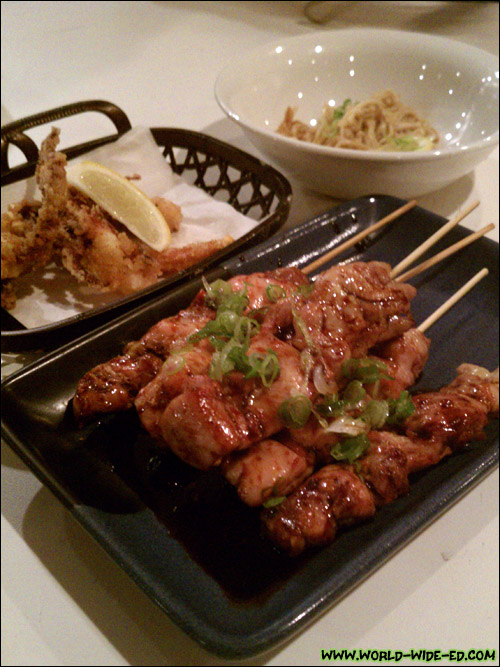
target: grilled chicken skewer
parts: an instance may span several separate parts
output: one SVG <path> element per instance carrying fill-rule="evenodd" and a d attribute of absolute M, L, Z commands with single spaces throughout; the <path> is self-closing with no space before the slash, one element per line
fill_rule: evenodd
<path fill-rule="evenodd" d="M 270 495 L 288 493 L 309 474 L 323 451 L 328 452 L 332 445 L 331 436 L 327 436 L 314 420 L 304 428 L 296 430 L 288 442 L 267 441 L 250 448 L 252 444 L 267 438 L 284 428 L 277 411 L 292 389 L 304 391 L 303 369 L 296 349 L 267 334 L 267 338 L 257 340 L 256 345 L 282 347 L 284 354 L 280 354 L 283 370 L 280 380 L 274 384 L 271 399 L 269 392 L 251 397 L 252 408 L 243 414 L 240 406 L 233 405 L 206 373 L 211 356 L 210 346 L 205 340 L 184 355 L 184 367 L 178 372 L 169 370 L 167 365 L 139 394 L 136 405 L 145 427 L 159 442 L 167 444 L 180 458 L 197 467 L 208 468 L 224 460 L 223 470 L 228 480 L 237 486 L 242 499 L 249 504 L 260 504 Z M 398 395 L 401 389 L 412 384 L 425 364 L 429 341 L 414 328 L 382 347 L 378 354 L 386 360 L 394 381 L 382 380 L 384 396 Z M 150 352 L 164 354 L 165 349 L 151 348 L 157 337 L 150 332 L 140 342 L 132 344 L 131 352 L 147 352 L 136 357 L 143 365 L 156 356 Z M 173 342 L 180 333 L 172 324 L 181 322 L 188 327 L 180 332 L 185 334 L 192 330 L 192 309 L 159 323 L 158 328 L 169 324 Z M 111 396 L 126 405 L 130 405 L 130 394 L 117 392 L 112 386 Z M 343 277 L 355 275 L 360 267 L 336 268 Z M 252 305 L 262 305 L 261 293 L 253 283 Z M 197 315 L 207 320 L 206 305 L 199 299 Z M 239 459 L 226 456 L 229 451 L 248 449 Z M 87 394 L 83 391 L 75 399 L 81 412 L 86 407 L 82 398 Z M 95 385 L 96 372 L 82 380 L 82 384 L 91 381 Z M 362 295 L 367 296 L 367 286 L 358 282 Z M 113 362 L 121 370 L 124 366 L 123 358 Z M 106 402 L 105 408 L 115 408 L 117 403 Z M 106 377 L 104 395 L 109 390 L 109 381 Z M 312 305 L 324 304 L 324 299 L 318 299 Z M 161 335 L 162 344 L 166 346 L 167 338 Z M 309 382 L 309 397 L 314 394 Z M 275 327 L 277 317 L 270 317 Z M 103 396 L 103 392 L 97 392 L 98 400 Z M 290 351 L 294 357 L 290 366 Z M 243 402 L 252 394 L 247 392 Z M 320 338 L 316 337 L 316 343 L 321 344 Z"/>
<path fill-rule="evenodd" d="M 251 339 L 248 356 L 273 354 L 279 364 L 279 374 L 269 386 L 264 386 L 258 378 L 249 380 L 238 373 L 229 373 L 222 382 L 202 374 L 187 376 L 182 393 L 169 402 L 160 416 L 158 425 L 162 438 L 158 444 L 171 448 L 182 460 L 203 469 L 217 465 L 231 451 L 246 449 L 252 444 L 270 436 L 282 429 L 282 422 L 278 414 L 280 405 L 294 393 L 303 393 L 311 400 L 318 392 L 313 383 L 304 372 L 302 352 L 311 346 L 327 382 L 334 382 L 343 361 L 353 356 L 364 356 L 369 348 L 406 330 L 413 325 L 409 303 L 417 291 L 412 286 L 396 284 L 388 278 L 390 266 L 377 262 L 367 264 L 359 263 L 334 267 L 323 274 L 308 297 L 297 294 L 281 300 L 263 322 L 260 332 Z M 139 394 L 137 401 L 140 414 L 143 403 Z"/>
<path fill-rule="evenodd" d="M 335 429 L 333 424 L 321 424 L 314 412 L 303 426 L 280 433 L 280 442 L 273 441 L 273 446 L 268 442 L 265 448 L 255 446 L 246 451 L 226 457 L 221 467 L 226 479 L 235 487 L 243 502 L 256 506 L 278 497 L 285 495 L 298 486 L 317 463 L 327 463 L 332 461 L 331 449 L 343 439 L 337 434 L 347 427 L 342 423 L 340 429 Z M 376 355 L 373 350 L 366 361 L 382 361 L 387 375 L 375 384 L 365 386 L 367 397 L 381 399 L 397 399 L 402 391 L 413 385 L 421 373 L 427 361 L 430 342 L 423 332 L 458 301 L 464 294 L 475 286 L 489 271 L 482 269 L 418 327 L 410 330 L 377 348 Z M 277 467 L 272 457 L 279 455 L 282 463 Z M 289 461 L 289 469 L 285 468 L 283 461 Z"/>
<path fill-rule="evenodd" d="M 484 438 L 484 429 L 489 416 L 498 415 L 498 370 L 490 374 L 486 369 L 463 363 L 457 370 L 457 376 L 451 384 L 439 391 L 419 394 L 414 399 L 416 410 L 405 422 L 403 433 L 376 431 L 369 432 L 370 447 L 366 455 L 358 461 L 356 466 L 333 464 L 325 466 L 312 475 L 278 506 L 264 510 L 262 516 L 264 532 L 278 546 L 291 555 L 298 555 L 308 547 L 323 546 L 332 542 L 339 527 L 372 517 L 377 506 L 391 501 L 408 491 L 410 474 L 435 464 L 450 453 L 460 450 L 470 441 Z"/>
<path fill-rule="evenodd" d="M 221 465 L 221 472 L 236 489 L 242 501 L 251 506 L 259 506 L 273 498 L 279 498 L 287 495 L 292 491 L 309 475 L 318 464 L 333 461 L 330 453 L 332 446 L 339 441 L 339 436 L 326 430 L 314 415 L 311 416 L 302 428 L 285 429 L 278 436 L 279 440 L 267 440 L 263 443 L 258 443 L 247 450 L 230 455 L 224 459 Z M 381 379 L 377 386 L 377 399 L 397 398 L 401 392 L 414 384 L 421 373 L 427 361 L 430 342 L 417 328 L 413 328 L 379 348 L 376 355 L 369 354 L 369 360 L 382 361 L 391 379 Z M 367 386 L 367 392 L 374 394 L 373 387 Z"/>
<path fill-rule="evenodd" d="M 73 403 L 75 417 L 80 421 L 105 413 L 127 409 L 131 406 L 140 389 L 150 383 L 159 372 L 166 358 L 183 347 L 189 335 L 201 329 L 211 320 L 215 318 L 216 311 L 205 304 L 205 292 L 201 291 L 187 309 L 172 317 L 166 318 L 155 325 L 140 340 L 127 345 L 123 354 L 101 364 L 87 373 L 79 382 Z M 278 329 L 292 326 L 292 314 L 288 301 L 293 295 L 309 285 L 308 278 L 297 268 L 285 268 L 268 272 L 230 278 L 228 282 L 235 292 L 245 288 L 248 300 L 247 313 L 266 307 L 271 308 L 264 327 L 277 335 Z M 341 310 L 344 305 L 351 307 L 352 317 L 358 316 L 358 327 L 363 325 L 372 339 L 378 335 L 374 328 L 380 331 L 381 324 L 376 322 L 368 329 L 377 316 L 375 312 L 365 321 L 360 314 L 363 307 L 368 311 L 370 282 L 357 286 L 353 284 L 353 279 L 359 276 L 362 265 L 337 268 L 337 272 L 349 286 L 339 294 L 329 291 L 328 281 L 323 282 L 314 306 L 308 309 L 309 299 L 298 296 L 298 306 L 306 319 L 321 317 L 327 305 L 335 303 L 338 323 L 343 318 L 349 317 L 349 313 L 342 314 Z M 412 325 L 408 302 L 417 291 L 409 285 L 395 286 L 393 292 L 387 295 L 387 305 L 384 300 L 384 280 L 387 285 L 388 265 L 373 262 L 372 287 L 374 303 L 372 310 L 376 310 L 378 298 L 388 313 L 390 330 L 386 337 L 391 337 Z M 283 297 L 277 304 L 267 296 L 267 288 L 283 290 Z M 304 345 L 300 340 L 302 335 L 299 330 L 295 335 L 299 345 Z M 406 311 L 398 318 L 398 308 L 402 308 Z M 342 348 L 342 342 L 338 336 L 337 348 Z M 399 305 L 396 298 L 399 294 L 403 302 Z M 356 309 L 357 299 L 361 305 Z M 332 276 L 336 267 L 330 270 Z M 336 353 L 341 356 L 341 349 Z"/>
<path fill-rule="evenodd" d="M 179 385 L 181 392 L 169 401 L 160 401 L 159 408 L 151 421 L 150 400 L 143 401 L 143 394 L 151 395 L 147 386 L 135 401 L 143 423 L 156 438 L 159 447 L 169 447 L 180 459 L 203 470 L 218 465 L 232 452 L 249 449 L 253 444 L 269 438 L 284 428 L 280 409 L 290 397 L 300 395 L 306 402 L 312 402 L 321 392 L 313 378 L 317 370 L 322 376 L 320 380 L 335 391 L 343 363 L 348 359 L 364 357 L 370 348 L 407 330 L 413 322 L 409 313 L 409 300 L 414 293 L 413 288 L 397 290 L 387 277 L 388 265 L 374 263 L 333 267 L 320 278 L 313 293 L 306 298 L 294 296 L 277 304 L 278 317 L 270 316 L 271 329 L 276 325 L 281 335 L 292 325 L 291 331 L 280 340 L 264 326 L 252 340 L 248 352 L 249 356 L 271 353 L 279 363 L 280 373 L 268 387 L 258 379 L 247 380 L 240 372 L 230 372 L 220 381 L 205 374 L 191 374 Z M 304 351 L 310 358 L 312 373 L 304 368 Z M 302 446 L 311 441 L 310 433 L 306 433 Z M 152 384 L 162 383 L 161 375 Z"/>
<path fill-rule="evenodd" d="M 184 346 L 187 338 L 204 327 L 209 321 L 215 319 L 215 310 L 205 304 L 205 291 L 200 291 L 188 308 L 173 316 L 161 320 L 148 331 L 140 340 L 129 343 L 122 354 L 97 366 L 83 376 L 78 385 L 73 402 L 73 408 L 75 416 L 79 422 L 102 414 L 129 409 L 140 389 L 150 383 L 157 375 L 166 359 Z M 288 294 L 309 282 L 299 270 L 292 268 L 285 268 L 265 273 L 257 273 L 250 276 L 236 276 L 228 281 L 235 291 L 241 290 L 243 279 L 247 288 L 248 310 L 258 309 L 271 303 L 266 296 L 266 289 L 270 284 L 279 286 Z"/>
<path fill-rule="evenodd" d="M 301 325 L 292 330 L 290 344 L 265 331 L 253 339 L 250 353 L 272 352 L 280 362 L 280 378 L 264 391 L 253 382 L 242 382 L 240 377 L 223 387 L 205 374 L 211 358 L 207 344 L 184 354 L 182 371 L 173 373 L 168 367 L 159 372 L 163 356 L 172 352 L 172 344 L 179 334 L 178 323 L 187 324 L 188 332 L 193 325 L 193 311 L 199 329 L 199 316 L 206 322 L 209 316 L 203 301 L 198 297 L 197 306 L 159 323 L 140 341 L 131 345 L 125 354 L 90 372 L 81 380 L 74 401 L 75 414 L 80 419 L 98 411 L 103 412 L 130 407 L 135 393 L 146 384 L 136 400 L 136 406 L 144 425 L 161 446 L 168 446 L 184 461 L 203 469 L 217 465 L 232 451 L 245 449 L 281 430 L 278 408 L 290 393 L 304 391 L 309 399 L 317 393 L 309 381 L 304 388 L 304 376 L 298 350 L 311 343 L 319 359 L 318 367 L 327 381 L 334 381 L 342 362 L 351 356 L 364 356 L 369 347 L 410 327 L 409 301 L 416 291 L 409 286 L 392 284 L 386 277 L 390 267 L 376 262 L 367 265 L 359 263 L 330 269 L 316 283 L 313 298 L 294 298 Z M 291 297 L 282 286 L 284 297 L 268 319 L 274 329 L 293 325 Z M 303 277 L 299 270 L 284 269 L 295 288 Z M 255 287 L 252 305 L 262 304 L 262 291 Z M 131 369 L 132 378 L 141 381 L 135 384 L 126 373 Z M 260 280 L 270 280 L 266 273 Z M 157 331 L 162 347 L 158 347 Z"/>

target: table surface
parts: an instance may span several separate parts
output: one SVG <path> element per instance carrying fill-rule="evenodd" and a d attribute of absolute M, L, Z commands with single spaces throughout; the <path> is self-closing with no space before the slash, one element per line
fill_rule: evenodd
<path fill-rule="evenodd" d="M 257 155 L 237 125 L 225 118 L 215 101 L 213 91 L 216 75 L 235 53 L 281 37 L 356 26 L 388 27 L 448 36 L 498 54 L 498 3 L 484 2 L 68 2 L 12 2 L 2 2 L 2 124 L 61 105 L 86 99 L 108 99 L 125 110 L 133 125 L 185 127 L 218 137 Z M 226 661 L 205 652 L 172 623 L 103 551 L 2 441 L 2 665 L 223 665 Z M 264 665 L 313 665 L 321 662 L 320 648 L 463 650 L 498 648 L 498 469 L 288 644 L 241 664 Z M 474 198 L 482 202 L 464 224 L 474 230 L 492 221 L 498 225 L 498 149 L 473 173 L 439 192 L 421 198 L 418 204 L 448 218 Z M 334 206 L 334 200 L 306 192 L 293 182 L 294 198 L 288 228 Z M 65 129 L 67 145 L 91 138 L 81 133 L 96 131 L 81 125 Z M 2 355 L 2 369 L 6 374 L 30 360 L 26 357 Z M 498 226 L 489 236 L 498 242 Z M 438 664 L 456 664 L 447 658 Z"/>

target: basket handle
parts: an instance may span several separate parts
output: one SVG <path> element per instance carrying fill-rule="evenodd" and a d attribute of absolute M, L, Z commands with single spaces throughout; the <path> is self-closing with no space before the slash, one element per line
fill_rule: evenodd
<path fill-rule="evenodd" d="M 87 151 L 114 140 L 130 129 L 131 125 L 127 115 L 117 106 L 112 103 L 102 100 L 90 100 L 70 104 L 51 110 L 32 115 L 23 119 L 7 124 L 1 128 L 1 155 L 0 159 L 2 179 L 2 184 L 9 182 L 8 176 L 14 172 L 19 177 L 20 167 L 25 169 L 38 161 L 38 148 L 33 140 L 24 133 L 28 129 L 74 115 L 92 111 L 100 112 L 109 118 L 116 127 L 117 134 L 105 137 L 66 149 L 65 153 L 69 159 Z M 10 143 L 16 146 L 25 154 L 28 164 L 11 169 L 8 160 L 8 149 Z"/>

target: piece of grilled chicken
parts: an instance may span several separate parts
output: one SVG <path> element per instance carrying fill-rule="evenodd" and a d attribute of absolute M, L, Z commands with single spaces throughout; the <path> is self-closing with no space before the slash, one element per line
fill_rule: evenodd
<path fill-rule="evenodd" d="M 153 380 L 161 370 L 164 362 L 171 355 L 183 349 L 189 336 L 203 328 L 209 321 L 215 319 L 216 311 L 205 303 L 206 290 L 200 290 L 189 306 L 175 315 L 162 319 L 149 329 L 142 338 L 126 345 L 123 353 L 100 364 L 86 373 L 79 381 L 73 401 L 73 410 L 78 423 L 95 418 L 103 414 L 125 410 L 131 407 L 139 391 Z M 287 295 L 309 282 L 299 269 L 285 268 L 265 273 L 257 273 L 247 276 L 235 276 L 228 281 L 235 292 L 245 288 L 248 301 L 247 312 L 272 305 L 265 291 L 269 285 L 277 285 L 283 289 Z M 152 397 L 156 393 L 161 394 L 163 391 L 160 380 L 156 385 L 150 388 L 148 396 L 158 404 L 160 396 Z M 185 377 L 189 369 L 189 365 L 180 377 Z M 139 409 L 142 414 L 141 407 L 146 401 L 139 401 Z M 171 373 L 163 373 L 163 379 Z M 196 373 L 200 371 L 196 366 Z"/>
<path fill-rule="evenodd" d="M 316 371 L 321 374 L 322 382 L 336 387 L 343 362 L 351 357 L 363 357 L 372 346 L 400 335 L 414 324 L 410 309 L 410 302 L 416 292 L 412 286 L 392 282 L 389 276 L 390 266 L 379 262 L 359 263 L 334 267 L 323 274 L 315 283 L 313 291 L 307 295 L 297 292 L 287 295 L 271 306 L 263 317 L 260 331 L 251 339 L 248 354 L 264 355 L 271 351 L 279 362 L 280 374 L 268 388 L 258 379 L 246 379 L 241 373 L 231 372 L 221 380 L 214 379 L 207 374 L 210 358 L 209 348 L 186 354 L 182 383 L 167 370 L 161 373 L 139 394 L 135 403 L 144 425 L 156 439 L 159 446 L 168 447 L 185 462 L 202 469 L 218 465 L 231 452 L 247 449 L 253 444 L 270 437 L 284 427 L 278 413 L 281 404 L 290 397 L 300 393 L 312 400 L 318 394 Z M 310 367 L 306 370 L 302 356 L 305 351 L 310 355 Z"/>
<path fill-rule="evenodd" d="M 258 506 L 269 500 L 272 496 L 278 497 L 290 494 L 321 462 L 325 464 L 332 461 L 330 450 L 339 439 L 337 434 L 325 430 L 313 413 L 304 427 L 293 429 L 285 429 L 278 434 L 278 438 L 253 445 L 248 450 L 232 453 L 224 459 L 221 466 L 221 471 L 228 481 L 235 487 L 242 501 L 251 506 Z M 430 340 L 415 327 L 392 340 L 379 346 L 376 356 L 371 354 L 369 359 L 377 359 L 385 364 L 389 378 L 382 378 L 377 387 L 377 398 L 397 398 L 402 391 L 414 385 L 421 373 L 428 359 Z M 367 385 L 368 394 L 372 395 L 374 388 Z"/>
<path fill-rule="evenodd" d="M 309 547 L 324 546 L 333 540 L 339 528 L 373 516 L 377 506 L 390 502 L 409 490 L 409 474 L 436 464 L 443 458 L 474 440 L 482 440 L 489 416 L 498 416 L 498 370 L 492 373 L 482 368 L 469 364 L 463 364 L 458 368 L 456 377 L 451 384 L 438 391 L 418 394 L 413 399 L 416 410 L 406 421 L 402 432 L 384 431 L 372 431 L 367 434 L 371 445 L 366 454 L 353 465 L 330 464 L 323 467 L 309 477 L 279 505 L 262 511 L 263 532 L 279 547 L 291 555 L 298 555 Z"/>

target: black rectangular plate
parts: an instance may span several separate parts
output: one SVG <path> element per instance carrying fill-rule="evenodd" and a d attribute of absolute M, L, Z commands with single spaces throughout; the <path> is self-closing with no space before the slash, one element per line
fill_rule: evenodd
<path fill-rule="evenodd" d="M 377 512 L 372 520 L 343 531 L 331 545 L 292 560 L 280 554 L 259 535 L 259 511 L 243 506 L 219 475 L 193 470 L 172 457 L 157 458 L 148 435 L 143 432 L 133 411 L 110 417 L 79 431 L 74 425 L 69 407 L 79 378 L 92 367 L 120 352 L 124 343 L 140 337 L 156 321 L 186 306 L 201 285 L 198 279 L 139 308 L 20 371 L 2 384 L 2 436 L 118 563 L 174 621 L 205 648 L 224 657 L 246 657 L 269 649 L 305 627 L 315 616 L 346 593 L 474 485 L 498 463 L 498 420 L 489 423 L 486 438 L 414 477 L 410 493 Z M 466 361 L 494 369 L 498 364 L 498 244 L 484 238 L 414 280 L 419 290 L 412 309 L 418 323 L 485 265 L 491 273 L 431 328 L 431 358 L 417 387 L 433 389 L 450 381 L 460 363 Z M 278 235 L 206 275 L 209 280 L 292 264 L 304 266 L 333 246 L 402 205 L 400 199 L 378 196 L 362 198 L 342 205 L 286 233 Z M 417 207 L 342 258 L 381 259 L 394 265 L 444 223 L 441 217 Z M 434 253 L 469 233 L 458 227 L 428 253 Z"/>

